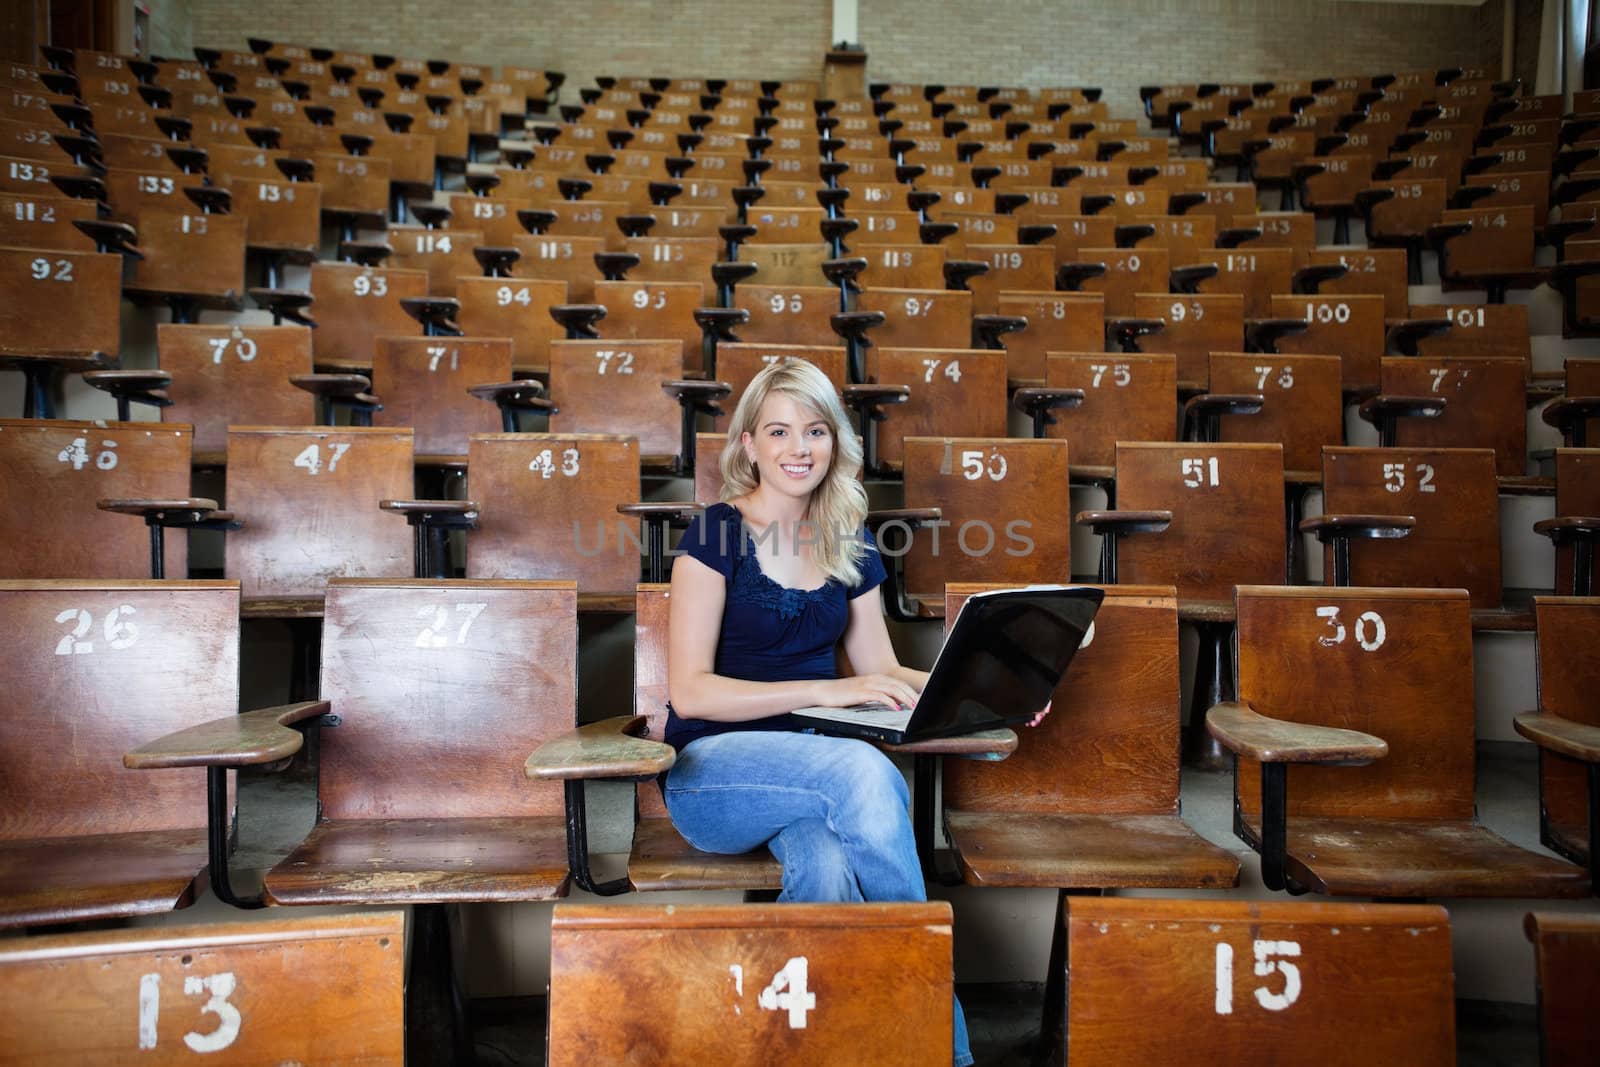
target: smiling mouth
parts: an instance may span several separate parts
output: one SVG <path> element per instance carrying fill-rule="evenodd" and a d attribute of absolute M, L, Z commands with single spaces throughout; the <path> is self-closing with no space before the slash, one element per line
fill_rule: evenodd
<path fill-rule="evenodd" d="M 793 476 L 804 476 L 810 473 L 812 469 L 811 465 L 780 464 L 780 467 L 784 472 Z"/>

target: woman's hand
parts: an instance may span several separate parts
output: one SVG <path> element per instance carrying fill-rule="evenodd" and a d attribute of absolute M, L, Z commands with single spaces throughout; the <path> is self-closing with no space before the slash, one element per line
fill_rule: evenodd
<path fill-rule="evenodd" d="M 1050 713 L 1053 705 L 1053 701 L 1047 703 L 1041 711 L 1026 724 L 1029 728 L 1039 726 Z"/>
<path fill-rule="evenodd" d="M 843 707 L 865 703 L 880 703 L 899 709 L 914 707 L 918 694 L 914 688 L 901 679 L 882 673 L 869 673 L 819 682 L 820 692 L 824 699 L 819 702 L 824 706 Z"/>

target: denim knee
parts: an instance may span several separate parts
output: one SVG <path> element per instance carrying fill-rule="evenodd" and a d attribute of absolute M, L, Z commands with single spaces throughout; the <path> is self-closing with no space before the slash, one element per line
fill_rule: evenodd
<path fill-rule="evenodd" d="M 890 759 L 877 749 L 862 741 L 844 748 L 839 762 L 835 769 L 839 786 L 837 814 L 843 822 L 857 824 L 868 833 L 894 827 L 908 818 L 909 790 L 903 776 Z"/>
<path fill-rule="evenodd" d="M 769 842 L 768 848 L 783 867 L 783 890 L 779 900 L 783 902 L 847 903 L 860 902 L 863 898 L 847 852 L 839 838 L 821 819 L 803 819 L 793 823 Z"/>

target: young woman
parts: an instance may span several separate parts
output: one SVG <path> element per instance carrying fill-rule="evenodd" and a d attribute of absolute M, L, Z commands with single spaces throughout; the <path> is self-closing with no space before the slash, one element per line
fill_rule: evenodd
<path fill-rule="evenodd" d="M 667 740 L 679 753 L 663 791 L 674 826 L 700 850 L 733 855 L 766 846 L 783 867 L 782 902 L 924 901 L 925 889 L 908 812 L 908 791 L 903 777 L 884 754 L 865 742 L 797 732 L 787 713 L 805 706 L 841 706 L 874 701 L 906 708 L 914 703 L 928 676 L 898 663 L 875 590 L 886 576 L 878 551 L 863 526 L 868 504 L 858 477 L 863 455 L 833 386 L 821 371 L 803 360 L 784 360 L 757 374 L 734 412 L 721 462 L 724 502 L 710 506 L 686 531 L 672 573 Z M 972 1064 L 964 1016 L 958 1001 L 954 1007 L 954 1064 Z M 841 640 L 855 675 L 837 677 L 834 651 Z"/>

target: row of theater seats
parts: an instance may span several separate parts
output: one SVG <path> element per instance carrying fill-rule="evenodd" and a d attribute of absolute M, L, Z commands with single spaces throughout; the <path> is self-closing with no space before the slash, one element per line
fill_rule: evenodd
<path fill-rule="evenodd" d="M 7 87 L 33 110 L 7 120 L 11 180 L 43 170 L 60 197 L 14 186 L 0 235 L 23 313 L 3 321 L 0 352 L 31 372 L 27 415 L 51 414 L 54 367 L 81 368 L 120 401 L 172 405 L 176 422 L 107 424 L 33 420 L 0 425 L 16 495 L 4 510 L 22 569 L 7 591 L 54 654 L 34 705 L 74 740 L 45 746 L 30 721 L 7 754 L 74 753 L 43 780 L 94 782 L 74 820 L 53 809 L 23 835 L 15 924 L 96 917 L 144 861 L 163 866 L 158 908 L 185 900 L 205 859 L 196 767 L 208 767 L 211 869 L 218 896 L 246 904 L 227 878 L 227 768 L 281 762 L 302 744 L 292 725 L 321 732 L 319 825 L 265 880 L 270 903 L 414 903 L 418 930 L 438 932 L 441 902 L 550 898 L 568 888 L 776 888 L 769 857 L 705 857 L 680 840 L 645 787 L 626 882 L 598 884 L 587 868 L 583 781 L 656 776 L 672 757 L 658 742 L 664 692 L 665 590 L 636 587 L 641 541 L 652 545 L 646 578 L 664 577 L 662 529 L 692 506 L 641 503 L 641 473 L 696 475 L 696 500 L 716 498 L 712 403 L 730 403 L 764 361 L 815 359 L 859 411 L 875 479 L 902 483 L 901 508 L 875 517 L 914 535 L 889 603 L 906 620 L 947 616 L 972 583 L 1068 579 L 1072 484 L 1101 487 L 1109 507 L 1075 517 L 1104 536 L 1099 576 L 1112 596 L 1073 675 L 1110 700 L 1060 699 L 1099 744 L 1061 727 L 914 750 L 919 840 L 931 878 L 1076 889 L 1233 886 L 1240 867 L 1178 818 L 1179 619 L 1205 636 L 1196 710 L 1240 760 L 1238 825 L 1272 887 L 1361 896 L 1571 896 L 1590 889 L 1584 868 L 1515 849 L 1473 823 L 1472 628 L 1539 628 L 1539 710 L 1518 725 L 1545 746 L 1542 839 L 1579 865 L 1592 856 L 1595 744 L 1581 652 L 1599 631 L 1593 599 L 1557 597 L 1506 607 L 1499 574 L 1499 492 L 1558 492 L 1559 592 L 1590 592 L 1594 453 L 1563 449 L 1554 481 L 1529 475 L 1524 406 L 1533 401 L 1578 446 L 1598 405 L 1588 363 L 1536 380 L 1516 304 L 1410 305 L 1408 251 L 1318 245 L 1311 212 L 1259 212 L 1254 186 L 1208 181 L 1209 165 L 1108 116 L 1096 93 L 882 87 L 873 100 L 820 102 L 813 86 L 618 79 L 547 121 L 554 81 L 392 62 L 263 46 L 150 67 L 93 54 L 53 55 L 56 71 L 11 69 Z M 321 699 L 206 724 L 236 705 L 240 596 L 244 614 L 323 615 Z M 575 610 L 636 611 L 636 716 L 574 729 Z M 189 688 L 212 699 L 175 720 L 135 714 L 90 755 L 91 721 L 55 719 L 59 691 L 137 699 L 137 674 L 172 667 L 221 673 Z M 224 585 L 38 581 L 186 573 L 182 544 L 163 529 L 228 528 Z M 114 369 L 120 297 L 166 303 L 157 370 Z M 1293 588 L 1301 490 L 1321 483 L 1327 580 L 1357 589 Z M 501 100 L 461 151 L 398 114 L 421 87 L 428 116 L 463 120 L 483 93 Z M 1425 137 L 1471 77 L 1389 79 L 1379 100 L 1420 100 Z M 168 815 L 105 819 L 105 789 L 147 790 L 152 776 L 171 782 Z M 1314 125 L 1380 106 L 1358 84 L 1289 109 Z M 238 305 L 250 256 L 275 326 L 198 321 Z M 967 551 L 993 516 L 1026 521 L 1032 552 Z M 801 970 L 751 963 L 773 1000 L 805 1019 Z M 413 500 L 416 464 L 468 473 L 449 500 Z M 1345 403 L 1357 400 L 1388 450 L 1343 448 Z M 228 512 L 191 494 L 190 465 L 226 467 Z M 453 574 L 446 531 L 468 525 L 462 581 L 403 580 Z M 312 393 L 366 426 L 318 426 Z M 1344 696 L 1333 708 L 1300 700 L 1302 677 Z M 960 869 L 941 870 L 932 845 L 942 818 Z M 1254 999 L 1273 1012 L 1302 972 L 1281 958 L 1284 989 Z M 943 755 L 987 757 L 946 767 L 943 813 L 932 790 Z M 1221 940 L 1197 956 L 1202 976 L 1223 974 Z M 522 410 L 545 415 L 547 434 L 512 434 Z M 1285 955 L 1255 936 L 1256 973 Z M 943 522 L 961 555 L 931 549 Z M 271 236 L 292 215 L 297 242 Z"/>

